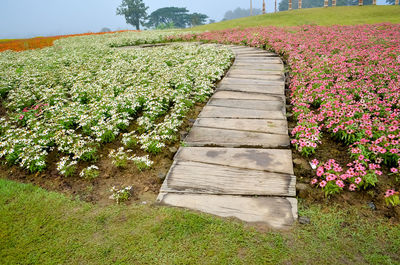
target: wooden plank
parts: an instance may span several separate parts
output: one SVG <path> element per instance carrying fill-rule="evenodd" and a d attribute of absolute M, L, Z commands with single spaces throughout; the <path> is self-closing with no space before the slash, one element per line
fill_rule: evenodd
<path fill-rule="evenodd" d="M 194 126 L 191 130 L 188 135 L 185 139 L 185 144 L 188 146 L 212 146 L 235 147 L 251 147 L 274 148 L 288 148 L 290 144 L 289 136 L 287 135 L 273 134 L 254 132 L 211 128 Z"/>
<path fill-rule="evenodd" d="M 285 102 L 285 97 L 282 95 L 274 95 L 259 93 L 237 92 L 239 91 L 216 91 L 212 97 L 214 99 L 224 98 L 227 99 L 240 99 L 257 100 L 278 101 Z"/>
<path fill-rule="evenodd" d="M 264 52 L 252 51 L 237 51 L 235 52 L 236 58 L 246 57 L 251 58 L 260 58 L 258 57 L 267 58 L 279 58 L 276 54 Z"/>
<path fill-rule="evenodd" d="M 261 119 L 282 120 L 286 120 L 286 116 L 284 115 L 282 111 L 272 111 L 256 110 L 246 109 L 234 108 L 214 106 L 207 105 L 202 111 L 199 115 L 200 118 L 231 118 L 238 119 L 242 118 L 251 119 Z"/>
<path fill-rule="evenodd" d="M 283 66 L 275 65 L 274 67 L 273 63 L 271 67 L 271 64 L 267 65 L 251 64 L 243 64 L 239 65 L 237 64 L 233 64 L 230 69 L 233 70 L 245 70 L 243 69 L 250 70 L 255 70 L 274 71 L 278 71 L 283 72 L 284 68 Z"/>
<path fill-rule="evenodd" d="M 234 67 L 240 67 L 243 69 L 258 69 L 273 70 L 282 71 L 284 70 L 284 66 L 281 64 L 262 63 L 258 63 L 242 62 L 235 62 L 233 66 Z"/>
<path fill-rule="evenodd" d="M 216 90 L 217 91 L 232 91 L 241 92 L 260 93 L 273 94 L 284 95 L 284 86 L 282 85 L 267 86 L 261 85 L 247 84 L 219 84 L 219 85 Z"/>
<path fill-rule="evenodd" d="M 268 74 L 270 75 L 264 74 L 257 74 L 259 75 L 254 74 L 250 75 L 246 74 L 238 74 L 233 71 L 228 73 L 227 77 L 241 79 L 259 80 L 276 81 L 284 81 L 284 76 L 282 75 L 274 75 Z"/>
<path fill-rule="evenodd" d="M 282 72 L 282 71 L 264 70 L 254 70 L 244 69 L 240 69 L 236 68 L 238 69 L 232 69 L 228 72 L 232 74 L 249 75 L 275 75 L 284 76 Z"/>
<path fill-rule="evenodd" d="M 276 229 L 288 229 L 297 220 L 297 200 L 294 198 L 268 197 L 249 197 L 225 195 L 190 194 L 168 193 L 160 193 L 157 200 L 161 204 L 179 207 L 183 207 L 223 217 L 234 217 L 246 222 L 255 223 L 264 223 Z"/>
<path fill-rule="evenodd" d="M 277 134 L 288 135 L 288 128 L 287 121 L 283 120 L 276 120 L 254 119 L 235 119 L 213 118 L 198 118 L 194 124 L 196 126 L 201 127 L 216 128 L 234 130 L 238 130 L 264 133 Z"/>
<path fill-rule="evenodd" d="M 267 80 L 263 80 L 245 79 L 241 78 L 225 77 L 220 83 L 221 85 L 226 84 L 226 85 L 230 84 L 239 85 L 262 85 L 269 86 L 267 85 L 276 86 L 282 86 L 280 87 L 284 88 L 284 82 L 282 81 Z"/>
<path fill-rule="evenodd" d="M 285 105 L 280 101 L 273 101 L 257 100 L 235 99 L 225 99 L 211 98 L 209 102 L 208 101 L 208 105 L 213 106 L 229 107 L 234 108 L 250 109 L 255 110 L 278 111 L 280 110 L 285 111 Z"/>
<path fill-rule="evenodd" d="M 163 186 L 160 192 L 192 193 L 213 194 L 242 195 L 258 195 L 281 196 L 296 196 L 296 191 L 295 176 L 284 174 L 255 170 L 243 169 L 224 166 L 184 161 L 175 161 L 171 167 Z"/>
<path fill-rule="evenodd" d="M 291 150 L 277 149 L 265 149 L 243 148 L 229 148 L 207 147 L 180 147 L 173 160 L 180 161 L 189 161 L 235 167 L 248 169 L 261 170 L 279 173 L 294 174 Z"/>
<path fill-rule="evenodd" d="M 282 64 L 281 60 L 278 58 L 273 57 L 271 58 L 252 58 L 236 57 L 235 62 L 236 63 L 241 63 L 258 64 Z"/>

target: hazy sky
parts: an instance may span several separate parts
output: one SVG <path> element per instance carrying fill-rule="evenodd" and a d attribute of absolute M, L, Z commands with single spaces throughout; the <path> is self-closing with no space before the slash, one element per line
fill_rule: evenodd
<path fill-rule="evenodd" d="M 116 9 L 123 0 L 0 0 L 0 39 L 9 38 L 23 38 L 28 37 L 90 32 L 99 32 L 103 27 L 107 27 L 113 30 L 122 29 L 133 29 L 133 27 L 126 24 L 123 16 L 115 16 Z M 149 7 L 149 13 L 159 8 L 168 6 L 187 7 L 190 12 L 198 12 L 206 14 L 211 18 L 218 21 L 222 19 L 226 11 L 234 9 L 237 7 L 248 8 L 250 0 L 170 0 L 144 0 L 145 4 Z M 261 8 L 262 4 L 262 0 L 253 0 L 253 8 Z M 273 1 L 267 0 L 267 12 L 271 12 L 273 7 Z M 380 2 L 385 0 L 378 0 Z"/>

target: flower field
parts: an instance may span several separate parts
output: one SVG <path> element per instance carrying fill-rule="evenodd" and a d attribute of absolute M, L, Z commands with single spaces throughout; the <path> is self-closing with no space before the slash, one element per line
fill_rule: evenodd
<path fill-rule="evenodd" d="M 3 40 L 5 41 L 0 40 L 0 52 L 8 50 L 17 51 L 22 51 L 32 49 L 38 49 L 48 47 L 53 45 L 54 41 L 63 38 L 81 36 L 98 35 L 114 33 L 127 32 L 132 32 L 131 30 L 129 31 L 121 31 L 109 32 L 91 33 L 77 34 L 67 35 L 63 35 L 47 37 L 39 37 L 28 39 Z"/>
<path fill-rule="evenodd" d="M 47 158 L 52 151 L 62 154 L 57 167 L 60 173 L 67 176 L 74 174 L 76 165 L 83 161 L 93 163 L 98 157 L 98 152 L 102 144 L 120 140 L 125 148 L 110 152 L 110 157 L 116 157 L 116 163 L 120 162 L 120 157 L 135 163 L 140 170 L 150 167 L 152 162 L 148 156 L 137 156 L 130 150 L 137 148 L 149 154 L 157 154 L 169 143 L 177 140 L 177 130 L 181 125 L 186 114 L 196 102 L 205 102 L 212 92 L 214 84 L 230 65 L 233 55 L 230 50 L 189 44 L 175 44 L 163 47 L 124 49 L 110 48 L 117 43 L 125 43 L 127 32 L 97 36 L 85 36 L 61 39 L 54 42 L 54 46 L 39 50 L 24 51 L 19 53 L 8 51 L 0 53 L 0 95 L 5 113 L 0 116 L 0 158 L 10 165 L 17 165 L 32 172 L 43 171 L 47 165 Z M 151 32 L 149 33 L 130 33 L 130 40 L 146 42 L 157 42 L 163 34 Z M 80 175 L 90 178 L 98 174 L 97 167 L 90 166 L 80 171 Z"/>
<path fill-rule="evenodd" d="M 390 169 L 393 180 L 398 179 L 400 150 L 400 24 L 379 24 L 377 25 L 340 26 L 324 27 L 320 26 L 278 27 L 269 27 L 228 30 L 185 35 L 184 39 L 194 39 L 204 41 L 255 46 L 273 50 L 284 58 L 290 68 L 290 78 L 291 102 L 297 125 L 292 132 L 293 137 L 292 144 L 305 156 L 313 155 L 323 135 L 329 136 L 346 145 L 353 162 L 347 165 L 339 165 L 335 160 L 323 161 L 313 160 L 313 166 L 316 170 L 316 176 L 311 183 L 323 188 L 326 194 L 337 193 L 344 189 L 355 190 L 375 186 L 384 168 Z M 183 36 L 172 36 L 168 39 L 173 40 Z"/>

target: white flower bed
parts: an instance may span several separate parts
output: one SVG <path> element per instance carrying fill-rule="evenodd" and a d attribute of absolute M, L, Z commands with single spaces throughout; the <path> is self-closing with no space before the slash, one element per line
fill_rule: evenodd
<path fill-rule="evenodd" d="M 179 44 L 154 48 L 115 49 L 109 45 L 120 46 L 128 39 L 142 40 L 147 43 L 160 41 L 163 37 L 158 33 L 123 33 L 69 38 L 58 40 L 53 47 L 33 51 L 0 53 L 0 96 L 8 112 L 7 116 L 0 118 L 0 158 L 4 159 L 10 164 L 17 164 L 34 172 L 43 170 L 46 166 L 46 160 L 48 153 L 55 149 L 69 156 L 73 160 L 93 161 L 101 143 L 114 141 L 120 133 L 126 133 L 143 149 L 150 153 L 158 153 L 168 142 L 176 139 L 176 133 L 186 113 L 194 103 L 206 100 L 212 92 L 214 82 L 221 77 L 230 64 L 233 54 L 228 49 L 205 47 L 195 45 Z M 127 127 L 137 120 L 138 131 L 129 132 Z M 123 141 L 128 141 L 126 136 Z"/>

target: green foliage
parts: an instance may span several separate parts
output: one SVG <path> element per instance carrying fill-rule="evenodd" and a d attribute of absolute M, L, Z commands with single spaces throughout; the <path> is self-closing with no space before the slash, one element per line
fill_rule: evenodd
<path fill-rule="evenodd" d="M 147 18 L 148 22 L 146 24 L 147 27 L 151 27 L 159 29 L 164 29 L 176 27 L 177 28 L 185 28 L 188 26 L 196 26 L 205 24 L 208 17 L 207 15 L 199 13 L 190 14 L 187 8 L 171 7 L 161 8 L 156 10 L 150 14 Z"/>
<path fill-rule="evenodd" d="M 140 25 L 144 23 L 144 20 L 147 16 L 147 10 L 148 8 L 143 1 L 144 0 L 123 0 L 121 4 L 117 9 L 117 10 L 116 14 L 125 16 L 126 22 L 131 25 L 136 27 L 137 30 L 140 30 Z"/>

